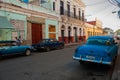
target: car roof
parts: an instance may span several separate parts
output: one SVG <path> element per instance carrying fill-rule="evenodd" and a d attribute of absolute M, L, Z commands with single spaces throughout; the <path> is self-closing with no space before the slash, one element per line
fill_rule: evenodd
<path fill-rule="evenodd" d="M 109 36 L 92 36 L 87 39 L 113 39 L 113 37 Z"/>

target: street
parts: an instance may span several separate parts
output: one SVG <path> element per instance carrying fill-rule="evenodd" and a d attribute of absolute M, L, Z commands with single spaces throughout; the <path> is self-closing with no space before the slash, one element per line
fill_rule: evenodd
<path fill-rule="evenodd" d="M 75 49 L 78 46 L 74 46 L 66 48 L 59 50 L 55 50 L 48 52 L 33 52 L 31 56 L 16 56 L 5 58 L 0 61 L 0 80 L 110 80 L 110 79 L 112 75 L 113 69 L 108 67 L 108 66 L 96 64 L 91 63 L 87 63 L 83 65 L 79 64 L 79 62 L 73 60 L 72 57 L 73 54 Z"/>

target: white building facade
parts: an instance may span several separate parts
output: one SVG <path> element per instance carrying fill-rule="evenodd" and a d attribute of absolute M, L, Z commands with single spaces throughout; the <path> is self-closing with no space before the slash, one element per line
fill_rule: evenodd
<path fill-rule="evenodd" d="M 71 43 L 76 43 L 82 41 L 86 40 L 85 39 L 85 35 L 86 35 L 85 31 L 86 31 L 84 19 L 85 5 L 81 0 L 39 0 L 40 4 L 40 6 L 41 6 L 47 9 L 51 10 L 51 12 L 54 12 L 58 14 L 59 15 L 58 24 L 58 31 L 57 29 L 58 33 L 57 31 L 58 38 L 56 38 L 60 41 L 62 41 L 66 43 L 66 44 Z M 35 4 L 37 3 L 32 3 Z M 39 6 L 39 3 L 38 4 Z"/>
<path fill-rule="evenodd" d="M 84 3 L 80 0 L 57 0 L 53 1 L 53 10 L 56 12 L 60 15 L 59 18 L 59 22 L 58 20 L 59 24 L 59 35 L 58 33 L 59 37 L 59 41 L 63 41 L 67 44 L 72 43 L 76 43 L 84 40 L 85 38 L 85 26 L 84 19 L 85 21 L 84 17 L 85 7 Z"/>

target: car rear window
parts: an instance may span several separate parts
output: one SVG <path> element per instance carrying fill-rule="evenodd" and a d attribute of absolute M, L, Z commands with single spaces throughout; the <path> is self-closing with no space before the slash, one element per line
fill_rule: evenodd
<path fill-rule="evenodd" d="M 88 39 L 86 44 L 91 45 L 102 45 L 107 46 L 111 45 L 110 41 L 108 40 L 96 39 Z"/>

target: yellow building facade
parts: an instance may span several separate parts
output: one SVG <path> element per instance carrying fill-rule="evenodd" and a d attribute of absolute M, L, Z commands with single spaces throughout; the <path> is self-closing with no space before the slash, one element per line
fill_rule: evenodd
<path fill-rule="evenodd" d="M 102 22 L 99 20 L 95 19 L 95 21 L 90 21 L 85 23 L 86 29 L 86 39 L 91 36 L 98 36 L 103 35 L 103 33 Z"/>

